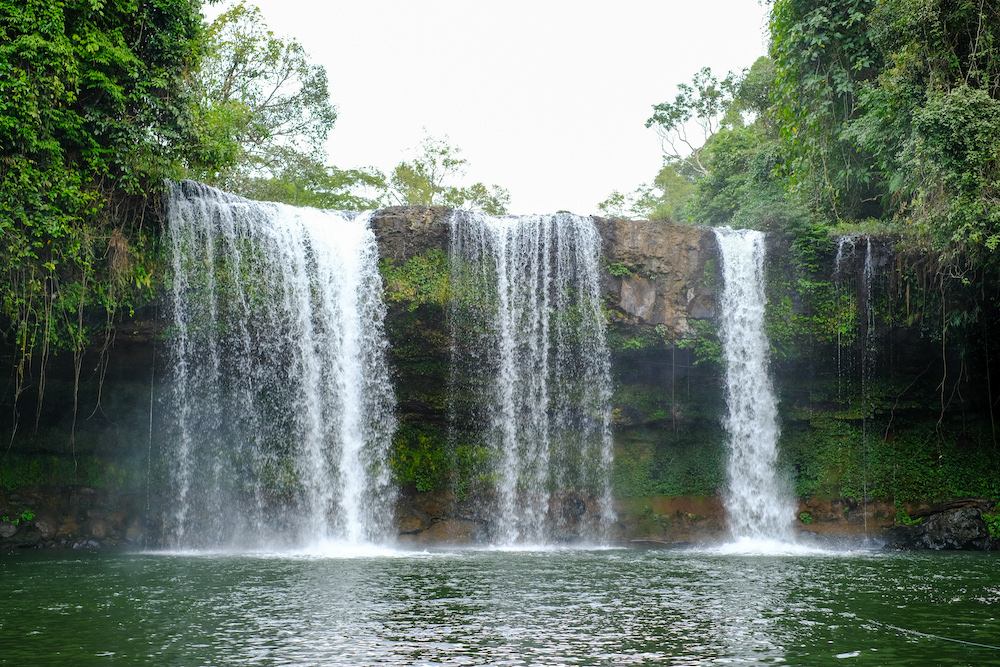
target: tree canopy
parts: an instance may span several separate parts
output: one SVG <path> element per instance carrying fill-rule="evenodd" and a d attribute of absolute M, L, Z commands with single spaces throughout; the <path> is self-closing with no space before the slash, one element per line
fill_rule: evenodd
<path fill-rule="evenodd" d="M 995 250 L 1000 240 L 1000 59 L 1000 7 L 991 2 L 931 2 L 924 0 L 879 0 L 868 15 L 868 41 L 885 66 L 862 84 L 858 94 L 861 112 L 845 133 L 864 151 L 871 155 L 879 174 L 879 193 L 889 214 L 911 221 L 939 247 L 974 255 Z"/>
<path fill-rule="evenodd" d="M 654 128 L 661 139 L 666 158 L 671 161 L 685 162 L 697 174 L 706 175 L 709 169 L 701 158 L 704 147 L 719 130 L 734 123 L 741 124 L 738 105 L 734 106 L 740 77 L 731 72 L 721 81 L 713 75 L 710 68 L 705 67 L 695 74 L 691 84 L 681 83 L 677 85 L 678 93 L 673 102 L 664 102 L 653 106 L 654 114 L 646 122 L 646 128 Z M 690 136 L 692 122 L 700 129 L 700 138 Z"/>
<path fill-rule="evenodd" d="M 496 185 L 487 186 L 480 182 L 463 188 L 450 182 L 465 175 L 468 160 L 460 156 L 461 149 L 450 144 L 446 135 L 443 140 L 426 135 L 418 147 L 418 154 L 409 162 L 401 162 L 394 170 L 391 180 L 392 190 L 390 195 L 398 204 L 413 205 L 441 205 L 459 209 L 479 211 L 492 215 L 504 215 L 511 196 L 508 191 Z"/>
<path fill-rule="evenodd" d="M 676 219 L 685 215 L 685 207 L 690 198 L 695 185 L 691 167 L 685 162 L 677 162 L 666 156 L 663 166 L 651 184 L 643 184 L 631 193 L 622 193 L 616 190 L 606 199 L 598 204 L 598 209 L 602 214 L 614 217 L 627 217 L 656 220 L 669 219 Z"/>
<path fill-rule="evenodd" d="M 311 61 L 303 46 L 295 40 L 275 36 L 258 7 L 240 2 L 217 17 L 205 30 L 202 56 L 191 80 L 197 103 L 196 110 L 205 141 L 214 158 L 201 169 L 192 169 L 190 176 L 221 188 L 251 198 L 327 208 L 352 209 L 377 208 L 386 189 L 384 175 L 373 169 L 341 170 L 327 164 L 326 140 L 336 121 L 337 111 L 330 100 L 326 68 Z"/>
<path fill-rule="evenodd" d="M 668 165 L 686 164 L 692 190 L 686 206 L 673 208 L 673 217 L 708 224 L 736 224 L 769 227 L 800 223 L 804 215 L 819 225 L 883 224 L 904 231 L 913 244 L 929 243 L 946 257 L 989 262 L 1000 241 L 1000 32 L 1000 6 L 982 1 L 944 2 L 937 0 L 774 0 L 770 13 L 771 53 L 745 72 L 719 80 L 705 67 L 688 83 L 678 84 L 675 100 L 654 105 L 648 125 L 659 133 Z M 630 197 L 615 193 L 603 206 L 649 213 L 642 203 L 651 186 L 643 186 Z"/>
<path fill-rule="evenodd" d="M 324 67 L 311 63 L 303 47 L 296 40 L 278 38 L 268 27 L 258 7 L 241 2 L 221 14 L 206 29 L 201 63 L 193 82 L 198 98 L 200 117 L 219 150 L 219 170 L 203 176 L 222 188 L 237 191 L 245 189 L 248 180 L 278 176 L 303 157 L 321 160 L 325 157 L 325 142 L 338 114 L 329 99 L 327 74 Z"/>

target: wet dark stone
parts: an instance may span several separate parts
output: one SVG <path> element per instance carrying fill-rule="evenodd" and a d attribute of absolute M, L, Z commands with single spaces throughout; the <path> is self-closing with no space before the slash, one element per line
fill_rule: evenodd
<path fill-rule="evenodd" d="M 884 548 L 900 550 L 969 550 L 982 551 L 992 549 L 993 542 L 986 524 L 982 517 L 983 510 L 977 503 L 965 506 L 947 508 L 940 511 L 932 511 L 923 516 L 920 522 L 912 525 L 895 525 L 886 530 L 883 536 L 885 543 Z"/>

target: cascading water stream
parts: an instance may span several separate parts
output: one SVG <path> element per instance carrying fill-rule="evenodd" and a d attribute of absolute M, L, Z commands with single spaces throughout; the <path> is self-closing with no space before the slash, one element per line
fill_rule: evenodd
<path fill-rule="evenodd" d="M 853 362 L 846 371 L 840 361 L 844 345 L 838 332 L 838 381 L 841 386 L 840 392 L 842 400 L 847 395 L 851 409 L 860 415 L 861 426 L 860 449 L 857 454 L 861 472 L 860 484 L 862 513 L 866 536 L 868 531 L 868 457 L 870 442 L 870 419 L 875 410 L 872 401 L 872 380 L 876 373 L 876 360 L 884 355 L 884 351 L 880 351 L 876 313 L 876 289 L 879 278 L 878 265 L 885 261 L 884 257 L 877 257 L 872 236 L 845 236 L 838 238 L 838 250 L 835 260 L 834 276 L 838 291 L 845 289 L 844 265 L 851 266 L 851 273 L 855 275 L 854 283 L 845 285 L 857 312 L 848 324 L 858 328 L 859 334 L 855 345 L 850 346 Z M 859 270 L 857 252 L 858 242 L 864 240 L 864 257 Z M 844 390 L 844 384 L 854 388 L 849 393 Z M 844 253 L 845 246 L 850 248 L 850 253 Z M 850 375 L 847 383 L 844 378 L 845 374 Z"/>
<path fill-rule="evenodd" d="M 763 268 L 765 252 L 764 234 L 756 231 L 716 228 L 715 233 L 721 253 L 724 277 L 724 289 L 721 301 L 720 337 L 726 363 L 726 393 L 729 412 L 724 424 L 730 436 L 728 472 L 729 491 L 726 500 L 728 521 L 733 538 L 737 540 L 766 540 L 786 543 L 793 541 L 792 528 L 795 506 L 776 473 L 778 428 L 776 399 L 769 374 L 769 344 L 764 327 L 765 297 Z"/>
<path fill-rule="evenodd" d="M 873 362 L 876 342 L 876 328 L 874 304 L 874 262 L 871 237 L 867 237 L 864 270 L 864 303 L 866 318 L 865 338 L 862 349 L 862 468 L 863 472 L 862 507 L 866 538 L 868 534 L 868 479 L 869 419 L 872 412 L 870 385 L 874 366 Z"/>
<path fill-rule="evenodd" d="M 835 257 L 833 277 L 838 302 L 844 294 L 851 301 L 852 306 L 848 311 L 848 317 L 852 317 L 853 310 L 853 285 L 845 279 L 845 273 L 843 269 L 845 262 L 845 248 L 849 249 L 848 254 L 853 257 L 855 246 L 855 237 L 851 235 L 845 235 L 838 238 L 837 243 L 837 251 Z M 842 399 L 845 394 L 845 374 L 843 354 L 844 350 L 844 330 L 854 321 L 845 319 L 844 315 L 839 315 L 837 323 L 837 373 L 838 395 Z"/>
<path fill-rule="evenodd" d="M 394 429 L 393 400 L 385 359 L 384 314 L 374 235 L 368 225 L 370 215 L 317 210 L 244 200 L 194 182 L 172 183 L 167 206 L 167 232 L 172 251 L 170 356 L 169 441 L 175 444 L 168 463 L 175 503 L 165 519 L 173 547 L 259 547 L 300 545 L 327 539 L 359 544 L 386 539 L 391 508 L 386 453 Z"/>
<path fill-rule="evenodd" d="M 610 358 L 605 339 L 600 283 L 600 238 L 592 219 L 569 215 L 494 218 L 480 214 L 458 213 L 452 219 L 451 262 L 454 278 L 451 312 L 454 366 L 459 376 L 476 378 L 470 386 L 452 387 L 452 395 L 476 395 L 470 418 L 485 429 L 493 460 L 491 473 L 496 479 L 496 502 L 492 540 L 502 545 L 543 543 L 575 536 L 595 541 L 605 541 L 613 516 L 611 505 Z"/>

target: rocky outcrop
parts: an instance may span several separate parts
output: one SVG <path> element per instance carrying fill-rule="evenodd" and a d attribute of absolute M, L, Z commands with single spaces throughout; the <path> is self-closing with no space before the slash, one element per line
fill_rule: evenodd
<path fill-rule="evenodd" d="M 407 533 L 399 536 L 398 543 L 405 545 L 420 544 L 467 545 L 485 542 L 485 529 L 480 523 L 468 520 L 447 518 L 432 522 L 426 529 L 417 533 Z"/>
<path fill-rule="evenodd" d="M 625 324 L 663 326 L 666 339 L 690 338 L 695 333 L 691 325 L 692 319 L 713 319 L 716 315 L 715 286 L 720 284 L 717 244 L 713 232 L 708 228 L 658 221 L 611 219 L 599 219 L 598 226 L 602 237 L 605 260 L 612 269 L 607 290 L 611 298 L 608 305 L 617 321 Z"/>
<path fill-rule="evenodd" d="M 422 492 L 411 491 L 402 493 L 398 499 L 395 512 L 396 530 L 400 544 L 438 544 L 467 545 L 484 543 L 487 539 L 486 517 L 480 507 L 481 503 L 465 498 L 460 499 L 451 490 Z"/>
<path fill-rule="evenodd" d="M 718 497 L 673 497 L 657 496 L 619 501 L 616 507 L 617 514 L 616 539 L 624 543 L 645 543 L 674 545 L 718 543 L 725 540 L 729 535 L 725 517 L 725 512 L 722 499 Z"/>
<path fill-rule="evenodd" d="M 389 259 L 395 262 L 401 262 L 415 255 L 430 249 L 448 249 L 450 237 L 449 219 L 452 211 L 446 207 L 389 207 L 378 211 L 373 218 L 371 223 L 377 239 L 380 259 Z"/>
<path fill-rule="evenodd" d="M 658 221 L 594 218 L 601 236 L 605 265 L 614 269 L 606 275 L 606 290 L 613 319 L 624 325 L 664 326 L 664 335 L 669 339 L 687 338 L 695 335 L 690 323 L 692 319 L 714 319 L 716 315 L 715 287 L 721 283 L 716 240 L 710 228 Z M 378 211 L 372 220 L 381 258 L 399 262 L 431 249 L 449 250 L 451 210 L 444 207 L 391 207 Z"/>
<path fill-rule="evenodd" d="M 911 518 L 917 522 L 909 525 L 896 525 L 888 529 L 883 535 L 885 549 L 906 550 L 930 549 L 935 550 L 990 550 L 994 545 L 987 525 L 982 516 L 992 505 L 991 501 L 972 500 L 970 501 L 957 501 L 935 506 Z"/>
<path fill-rule="evenodd" d="M 488 488 L 459 497 L 451 490 L 417 492 L 411 489 L 403 491 L 398 497 L 395 512 L 395 525 L 399 544 L 434 544 L 467 545 L 486 544 L 496 538 L 497 524 L 502 522 L 497 514 L 497 501 Z M 601 507 L 595 497 L 571 493 L 555 493 L 550 497 L 547 516 L 543 519 L 547 534 L 554 543 L 577 543 L 593 536 L 587 532 L 598 523 Z M 614 528 L 612 538 L 616 540 L 624 539 L 625 527 Z"/>
<path fill-rule="evenodd" d="M 897 507 L 888 501 L 873 499 L 863 503 L 854 498 L 819 498 L 809 497 L 801 499 L 797 514 L 796 529 L 802 533 L 814 536 L 832 536 L 863 540 L 870 536 L 879 534 L 887 528 L 892 526 Z"/>
<path fill-rule="evenodd" d="M 711 228 L 678 224 L 666 221 L 658 221 L 596 218 L 602 240 L 605 259 L 610 263 L 620 263 L 646 274 L 673 277 L 675 282 L 688 282 L 691 276 L 700 275 L 706 259 L 715 259 L 718 255 L 716 241 Z"/>
<path fill-rule="evenodd" d="M 130 546 L 134 547 L 153 544 L 159 531 L 159 523 L 151 518 L 145 494 L 111 494 L 106 491 L 84 486 L 61 489 L 24 487 L 15 492 L 0 494 L 0 549 L 46 547 L 79 548 L 94 549 L 104 547 Z"/>

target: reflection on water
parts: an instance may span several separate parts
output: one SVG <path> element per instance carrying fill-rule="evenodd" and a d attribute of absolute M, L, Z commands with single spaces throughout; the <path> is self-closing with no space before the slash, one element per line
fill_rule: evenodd
<path fill-rule="evenodd" d="M 770 555 L 702 551 L 562 550 L 387 552 L 352 556 L 332 545 L 316 552 L 289 554 L 15 554 L 1 558 L 0 665 L 108 664 L 193 665 L 554 665 L 863 664 L 876 665 L 1000 663 L 1000 627 L 996 614 L 1000 583 L 995 557 L 988 554 L 846 554 Z"/>

